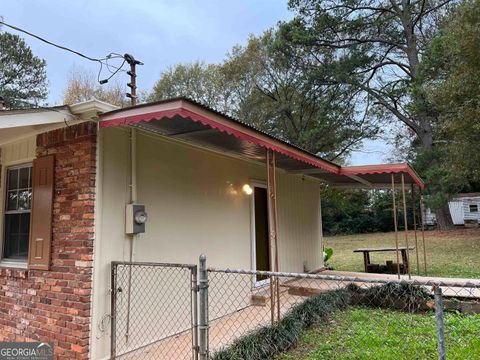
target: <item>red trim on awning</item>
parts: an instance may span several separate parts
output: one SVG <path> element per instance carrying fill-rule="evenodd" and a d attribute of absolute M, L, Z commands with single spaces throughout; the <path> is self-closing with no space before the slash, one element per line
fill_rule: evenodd
<path fill-rule="evenodd" d="M 409 164 L 405 163 L 399 164 L 385 164 L 375 165 L 353 166 L 347 166 L 341 168 L 340 175 L 353 175 L 378 174 L 391 174 L 404 173 L 408 174 L 419 188 L 423 190 L 425 186 L 423 182 L 418 175 Z"/>
<path fill-rule="evenodd" d="M 253 136 L 246 133 L 217 122 L 217 121 L 183 108 L 176 109 L 161 111 L 129 116 L 100 122 L 100 127 L 103 128 L 114 126 L 135 124 L 141 122 L 162 121 L 165 119 L 171 119 L 175 116 L 178 116 L 191 119 L 191 120 L 216 129 L 236 137 L 256 144 L 263 147 L 277 152 L 294 159 L 331 172 L 339 174 L 339 169 L 320 161 L 315 161 L 307 156 L 303 156 L 287 149 L 286 148 Z"/>
<path fill-rule="evenodd" d="M 301 149 L 295 149 L 289 150 L 289 145 L 280 142 L 272 138 L 269 140 L 262 139 L 262 134 L 258 137 L 252 135 L 219 122 L 213 119 L 184 108 L 180 107 L 175 109 L 149 112 L 128 116 L 122 115 L 122 110 L 113 111 L 112 114 L 117 113 L 119 117 L 108 120 L 100 121 L 100 127 L 104 128 L 123 125 L 132 125 L 141 122 L 162 121 L 170 119 L 176 116 L 189 119 L 195 122 L 199 122 L 205 125 L 243 140 L 251 142 L 263 147 L 277 152 L 294 159 L 339 175 L 352 175 L 405 173 L 409 175 L 416 185 L 423 190 L 425 186 L 423 182 L 413 169 L 407 163 L 397 164 L 383 164 L 375 165 L 336 167 L 323 161 L 314 159 L 315 155 L 306 154 L 302 155 Z M 239 122 L 234 125 L 243 126 Z M 265 133 L 263 137 L 270 138 Z M 253 129 L 246 129 L 250 131 L 256 131 Z M 102 115 L 109 115 L 108 112 Z"/>

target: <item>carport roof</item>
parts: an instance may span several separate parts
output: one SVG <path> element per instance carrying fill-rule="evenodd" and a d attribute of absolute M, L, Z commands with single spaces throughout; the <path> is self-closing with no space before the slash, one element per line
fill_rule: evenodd
<path fill-rule="evenodd" d="M 100 115 L 100 127 L 104 128 L 114 126 L 131 126 L 193 144 L 198 146 L 257 161 L 265 162 L 266 154 L 265 148 L 276 152 L 276 166 L 288 172 L 306 175 L 323 180 L 335 186 L 346 187 L 379 188 L 391 187 L 391 177 L 393 173 L 396 181 L 401 179 L 399 174 L 404 174 L 405 184 L 415 184 L 422 190 L 424 185 L 421 179 L 407 163 L 357 166 L 342 166 L 322 158 L 286 141 L 270 135 L 248 124 L 221 113 L 187 98 L 175 98 L 107 112 Z"/>

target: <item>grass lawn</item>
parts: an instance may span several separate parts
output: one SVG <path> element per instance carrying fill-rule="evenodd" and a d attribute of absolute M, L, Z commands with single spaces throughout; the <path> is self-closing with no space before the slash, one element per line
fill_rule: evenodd
<path fill-rule="evenodd" d="M 425 232 L 427 259 L 427 268 L 429 276 L 472 278 L 480 278 L 480 229 L 458 229 L 447 231 L 438 231 L 434 230 Z M 395 247 L 394 233 L 376 233 L 374 234 L 366 234 L 343 236 L 325 237 L 325 246 L 333 248 L 334 254 L 328 264 L 336 270 L 347 271 L 364 271 L 362 253 L 353 253 L 353 249 L 369 247 Z M 396 252 L 371 253 L 371 262 L 385 264 L 385 260 L 396 260 Z M 423 248 L 421 244 L 421 232 L 418 232 L 418 239 L 421 275 L 423 275 Z M 410 255 L 412 275 L 417 274 L 416 256 L 413 250 Z M 405 246 L 405 237 L 404 232 L 399 232 L 399 246 Z M 414 233 L 409 231 L 409 241 L 411 246 L 415 246 Z"/>
<path fill-rule="evenodd" d="M 309 360 L 334 359 L 437 359 L 435 316 L 433 312 L 425 314 L 411 314 L 386 310 L 378 310 L 359 308 L 351 308 L 345 311 L 340 311 L 335 314 L 330 322 L 322 324 L 304 333 L 298 347 L 276 358 L 276 360 Z M 480 359 L 480 315 L 468 315 L 445 313 L 445 328 L 447 359 Z"/>

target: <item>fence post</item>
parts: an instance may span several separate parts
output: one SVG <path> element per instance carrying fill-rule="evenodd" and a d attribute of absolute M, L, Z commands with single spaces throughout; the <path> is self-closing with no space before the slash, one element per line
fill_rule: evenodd
<path fill-rule="evenodd" d="M 208 329 L 209 325 L 208 316 L 208 273 L 206 265 L 206 255 L 201 255 L 199 259 L 200 263 L 199 270 L 199 360 L 207 360 L 209 356 L 208 341 Z"/>
<path fill-rule="evenodd" d="M 436 285 L 434 287 L 435 306 L 436 320 L 436 324 L 438 343 L 438 360 L 445 360 L 446 358 L 445 342 L 444 333 L 444 326 L 443 307 L 442 290 L 440 286 Z"/>
<path fill-rule="evenodd" d="M 116 359 L 116 312 L 117 312 L 116 308 L 117 292 L 116 279 L 117 263 L 112 261 L 111 266 L 111 315 L 110 313 L 111 319 L 111 337 L 110 342 L 111 350 L 110 348 L 111 354 L 111 359 Z"/>
<path fill-rule="evenodd" d="M 198 345 L 199 341 L 198 336 L 198 328 L 199 324 L 198 319 L 198 279 L 197 275 L 198 271 L 198 267 L 196 265 L 191 267 L 191 281 L 192 303 L 192 323 L 193 331 L 192 335 L 193 341 L 193 356 L 194 360 L 198 360 L 198 353 L 199 349 Z"/>

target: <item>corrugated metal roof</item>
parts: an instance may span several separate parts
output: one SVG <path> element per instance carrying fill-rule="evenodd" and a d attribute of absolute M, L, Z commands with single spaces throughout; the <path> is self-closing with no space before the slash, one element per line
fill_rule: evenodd
<path fill-rule="evenodd" d="M 265 147 L 277 152 L 277 166 L 291 172 L 303 174 L 318 178 L 334 184 L 338 184 L 342 186 L 352 186 L 374 187 L 378 185 L 385 188 L 391 181 L 391 174 L 405 174 L 405 183 L 410 184 L 415 184 L 423 189 L 424 185 L 421 179 L 408 164 L 387 164 L 343 167 L 309 152 L 283 139 L 271 135 L 251 125 L 192 100 L 184 97 L 179 97 L 107 112 L 101 115 L 101 127 L 124 125 L 134 126 L 166 136 L 177 138 L 205 147 L 240 155 L 254 160 L 265 161 Z"/>
<path fill-rule="evenodd" d="M 303 148 L 286 140 L 270 134 L 264 131 L 253 125 L 233 117 L 225 113 L 219 111 L 213 108 L 191 99 L 187 97 L 176 97 L 148 103 L 137 105 L 134 107 L 127 107 L 120 109 L 115 110 L 105 113 L 104 115 L 117 113 L 126 110 L 133 108 L 137 108 L 148 107 L 153 105 L 157 105 L 171 102 L 176 101 L 185 101 L 200 107 L 239 124 L 274 139 L 308 154 L 314 156 L 323 161 L 330 163 L 332 166 L 339 167 L 339 165 L 329 160 L 323 158 L 306 150 Z"/>

